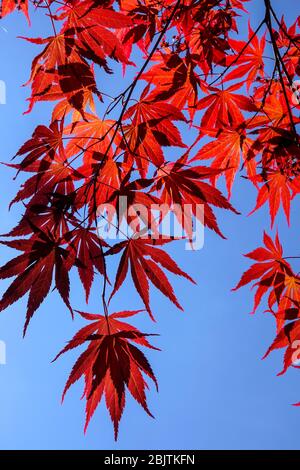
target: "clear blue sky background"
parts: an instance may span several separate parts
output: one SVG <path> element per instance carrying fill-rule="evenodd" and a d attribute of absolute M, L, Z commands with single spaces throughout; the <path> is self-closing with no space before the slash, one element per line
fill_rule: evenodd
<path fill-rule="evenodd" d="M 0 316 L 0 338 L 7 343 L 7 365 L 0 368 L 0 449 L 212 449 L 300 449 L 300 409 L 289 405 L 300 400 L 300 376 L 298 370 L 290 370 L 287 375 L 277 378 L 276 373 L 281 369 L 281 353 L 276 353 L 266 360 L 260 359 L 274 336 L 274 321 L 268 314 L 250 315 L 253 297 L 247 288 L 236 293 L 229 292 L 249 263 L 240 255 L 249 251 L 260 244 L 264 227 L 269 229 L 269 221 L 266 208 L 249 218 L 246 215 L 254 205 L 255 193 L 245 180 L 239 179 L 236 184 L 232 202 L 244 214 L 240 216 L 220 213 L 220 224 L 229 240 L 225 241 L 206 230 L 205 247 L 195 254 L 174 246 L 171 251 L 177 261 L 199 282 L 196 288 L 183 280 L 174 278 L 173 282 L 186 313 L 181 313 L 159 294 L 153 291 L 153 308 L 159 320 L 157 327 L 143 317 L 135 323 L 148 332 L 158 332 L 162 335 L 154 342 L 163 348 L 162 352 L 147 352 L 160 383 L 160 390 L 157 395 L 153 388 L 149 396 L 150 407 L 157 418 L 153 420 L 129 397 L 121 425 L 119 440 L 115 444 L 111 424 L 104 405 L 97 411 L 86 436 L 83 436 L 84 404 L 80 399 L 82 383 L 77 384 L 68 395 L 64 405 L 60 406 L 60 396 L 68 373 L 78 353 L 71 353 L 54 364 L 49 363 L 57 352 L 81 325 L 80 319 L 73 322 L 57 294 L 53 293 L 44 303 L 32 322 L 25 340 L 21 339 L 27 301 L 18 302 Z M 30 115 L 22 116 L 29 90 L 19 86 L 28 79 L 30 61 L 39 49 L 21 40 L 15 36 L 47 36 L 50 32 L 48 21 L 33 16 L 33 28 L 31 33 L 23 16 L 15 15 L 0 22 L 7 32 L 0 28 L 0 79 L 5 81 L 7 86 L 7 105 L 0 106 L 1 134 L 0 160 L 7 162 L 23 142 L 28 139 L 37 123 L 48 123 L 50 106 L 38 104 Z M 17 191 L 18 183 L 12 181 L 13 172 L 1 166 L 1 206 L 0 233 L 6 233 L 18 220 L 21 208 L 14 207 L 9 213 L 6 206 Z M 299 254 L 299 202 L 295 201 L 292 212 L 292 229 L 288 228 L 281 215 L 278 220 L 278 227 L 288 255 Z M 129 282 L 114 300 L 114 311 L 141 306 Z M 291 20 L 298 14 L 295 0 L 278 1 L 273 4 Z M 76 308 L 86 310 L 82 291 L 74 277 L 71 301 Z M 251 22 L 255 26 L 263 16 L 263 0 L 251 1 Z M 88 311 L 98 312 L 98 292 L 95 288 Z M 11 257 L 13 251 L 1 247 L 1 264 Z M 115 83 L 110 78 L 110 86 L 114 89 Z"/>

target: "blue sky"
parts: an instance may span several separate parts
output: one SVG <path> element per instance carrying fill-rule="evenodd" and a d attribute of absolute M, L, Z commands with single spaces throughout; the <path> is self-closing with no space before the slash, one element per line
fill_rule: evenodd
<path fill-rule="evenodd" d="M 300 449 L 299 427 L 300 409 L 289 405 L 300 400 L 300 371 L 292 370 L 278 379 L 275 374 L 281 369 L 281 352 L 276 353 L 262 362 L 261 358 L 274 336 L 274 321 L 268 314 L 249 315 L 254 298 L 248 288 L 235 293 L 229 292 L 249 263 L 241 256 L 260 244 L 264 227 L 269 230 L 269 219 L 265 208 L 251 217 L 245 216 L 253 207 L 256 194 L 245 180 L 239 179 L 235 185 L 232 202 L 244 215 L 219 213 L 220 225 L 229 240 L 223 240 L 206 230 L 204 249 L 194 253 L 175 246 L 170 249 L 178 263 L 197 280 L 198 286 L 193 286 L 181 279 L 172 278 L 177 293 L 185 308 L 185 314 L 181 313 L 157 292 L 153 292 L 153 311 L 157 313 L 158 324 L 154 325 L 144 317 L 135 321 L 137 326 L 143 325 L 143 330 L 162 334 L 154 342 L 163 352 L 147 352 L 160 384 L 159 394 L 152 388 L 149 394 L 149 405 L 157 419 L 151 420 L 130 397 L 121 423 L 119 441 L 114 443 L 111 423 L 104 405 L 97 411 L 86 436 L 83 436 L 84 404 L 80 399 L 82 383 L 75 384 L 62 407 L 60 403 L 61 392 L 70 369 L 78 353 L 70 353 L 54 364 L 50 363 L 57 352 L 82 324 L 80 320 L 72 321 L 64 305 L 55 293 L 48 297 L 32 321 L 26 338 L 22 340 L 22 330 L 26 308 L 26 299 L 15 304 L 0 315 L 0 339 L 7 343 L 7 364 L 0 367 L 0 449 L 261 449 Z M 7 88 L 7 105 L 0 105 L 1 133 L 0 161 L 7 162 L 23 142 L 27 140 L 38 123 L 48 123 L 51 107 L 45 104 L 36 106 L 31 114 L 23 116 L 28 89 L 19 86 L 28 79 L 30 62 L 39 49 L 21 40 L 15 36 L 46 36 L 50 31 L 48 21 L 34 16 L 32 33 L 21 15 L 14 15 L 0 22 L 7 32 L 0 28 L 0 79 L 5 81 Z M 12 181 L 13 173 L 7 167 L 0 167 L 1 185 L 1 206 L 0 233 L 6 233 L 18 220 L 22 208 L 14 207 L 9 213 L 6 207 L 18 189 L 18 181 Z M 292 228 L 288 228 L 281 214 L 276 222 L 288 256 L 299 254 L 299 202 L 295 201 L 292 210 Z M 111 305 L 115 311 L 141 306 L 129 281 Z M 72 304 L 79 309 L 97 312 L 99 291 L 95 287 L 89 309 L 85 306 L 83 293 L 75 275 L 72 293 Z M 263 14 L 263 1 L 251 1 L 251 23 L 257 25 Z M 287 21 L 296 15 L 294 0 L 285 0 L 285 13 Z M 1 265 L 12 255 L 12 251 L 1 246 Z M 282 2 L 276 0 L 277 11 L 282 12 Z M 110 79 L 110 88 L 114 88 L 114 81 Z M 6 284 L 2 282 L 2 291 Z"/>

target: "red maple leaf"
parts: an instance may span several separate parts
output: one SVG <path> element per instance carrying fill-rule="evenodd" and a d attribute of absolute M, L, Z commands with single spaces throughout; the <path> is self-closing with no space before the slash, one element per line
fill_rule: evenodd
<path fill-rule="evenodd" d="M 80 227 L 70 231 L 64 235 L 64 239 L 69 244 L 71 251 L 74 250 L 74 256 L 79 262 L 77 266 L 80 279 L 85 290 L 86 296 L 86 302 L 88 303 L 91 288 L 94 278 L 94 269 L 104 276 L 106 276 L 104 262 L 103 247 L 108 247 L 107 243 L 98 236 L 91 229 Z"/>
<path fill-rule="evenodd" d="M 234 129 L 244 122 L 244 118 L 241 110 L 248 111 L 256 111 L 256 106 L 251 99 L 243 95 L 234 93 L 232 93 L 242 87 L 242 83 L 237 83 L 225 89 L 223 87 L 219 89 L 213 86 L 202 86 L 203 91 L 208 95 L 199 100 L 197 104 L 197 109 L 200 110 L 207 108 L 201 120 L 201 126 L 205 128 L 223 128 L 229 126 Z"/>
<path fill-rule="evenodd" d="M 61 240 L 56 240 L 52 235 L 32 225 L 32 230 L 36 234 L 29 239 L 20 239 L 9 241 L 0 241 L 3 245 L 25 252 L 13 259 L 0 268 L 0 278 L 5 279 L 17 276 L 12 283 L 4 293 L 0 302 L 0 311 L 2 311 L 29 292 L 27 307 L 26 319 L 24 327 L 24 334 L 33 315 L 48 294 L 52 284 L 53 274 L 55 281 L 55 286 L 67 307 L 73 315 L 69 299 L 69 292 L 70 288 L 69 277 L 69 270 L 74 264 L 79 265 L 79 261 L 74 257 L 72 253 L 62 246 Z"/>
<path fill-rule="evenodd" d="M 272 289 L 269 295 L 269 307 L 272 307 L 274 301 L 273 294 L 273 289 L 275 294 L 275 299 L 279 300 L 285 287 L 285 281 L 286 275 L 292 275 L 292 270 L 288 262 L 283 257 L 283 250 L 277 233 L 275 240 L 274 242 L 266 232 L 264 232 L 264 247 L 260 247 L 245 255 L 247 257 L 256 261 L 248 270 L 244 272 L 238 284 L 233 290 L 236 290 L 250 283 L 255 281 L 253 287 L 256 287 L 253 312 L 254 313 L 259 305 L 263 296 L 271 289 Z"/>
<path fill-rule="evenodd" d="M 74 43 L 77 53 L 83 58 L 90 60 L 104 67 L 107 72 L 111 72 L 107 64 L 106 58 L 110 57 L 128 64 L 129 62 L 119 39 L 111 29 L 118 29 L 127 27 L 133 25 L 131 18 L 121 13 L 102 6 L 91 0 L 73 0 L 71 9 L 68 4 L 62 8 L 63 12 L 60 16 L 60 20 L 66 19 L 62 29 L 63 33 L 76 35 L 76 40 Z"/>
<path fill-rule="evenodd" d="M 132 316 L 140 312 L 141 311 L 125 311 L 112 314 L 108 317 L 80 312 L 81 316 L 92 323 L 82 328 L 56 357 L 54 361 L 62 354 L 89 341 L 87 349 L 81 354 L 74 365 L 63 392 L 63 398 L 70 387 L 83 376 L 85 380 L 84 395 L 86 399 L 86 415 L 85 432 L 96 408 L 100 403 L 103 396 L 105 396 L 107 407 L 114 425 L 115 439 L 118 435 L 119 424 L 125 404 L 125 389 L 127 388 L 133 397 L 151 417 L 153 417 L 148 408 L 145 391 L 148 386 L 142 374 L 150 378 L 157 385 L 157 381 L 149 363 L 144 354 L 132 343 L 136 343 L 145 347 L 156 349 L 148 342 L 147 337 L 152 335 L 143 333 L 127 323 L 118 320 Z"/>
<path fill-rule="evenodd" d="M 285 373 L 289 367 L 300 368 L 299 362 L 300 330 L 300 323 L 299 319 L 288 323 L 279 331 L 270 347 L 268 349 L 263 358 L 266 358 L 273 350 L 279 349 L 286 348 L 284 356 L 283 369 L 277 375 L 281 375 Z M 293 319 L 299 315 L 299 308 L 300 306 L 298 302 L 297 306 L 289 311 L 290 318 L 288 317 L 287 319 Z M 300 402 L 295 405 L 300 406 Z"/>
<path fill-rule="evenodd" d="M 186 156 L 184 156 L 174 163 L 170 162 L 166 164 L 158 170 L 155 183 L 153 188 L 159 192 L 161 201 L 176 213 L 176 208 L 191 207 L 191 213 L 207 226 L 224 238 L 218 226 L 217 221 L 211 206 L 227 209 L 237 213 L 237 212 L 219 190 L 202 180 L 215 177 L 220 174 L 223 170 L 200 166 L 191 166 L 186 163 Z M 180 212 L 177 217 L 180 224 L 187 223 L 188 219 L 183 219 Z M 191 239 L 191 226 L 186 225 L 187 236 Z M 199 212 L 197 210 L 198 206 L 203 206 L 204 210 Z"/>
<path fill-rule="evenodd" d="M 159 265 L 170 272 L 176 275 L 182 276 L 194 283 L 193 279 L 187 274 L 181 270 L 168 254 L 155 245 L 161 246 L 173 240 L 171 239 L 161 239 L 133 238 L 126 241 L 121 242 L 115 245 L 106 252 L 106 256 L 115 254 L 124 250 L 119 265 L 113 290 L 110 299 L 115 295 L 123 283 L 127 275 L 130 266 L 132 279 L 139 295 L 141 298 L 151 318 L 154 319 L 150 306 L 149 287 L 149 281 L 178 307 L 183 310 L 175 295 L 171 284 Z"/>
<path fill-rule="evenodd" d="M 253 177 L 256 173 L 256 162 L 254 158 L 249 157 L 250 149 L 253 142 L 249 137 L 247 137 L 243 128 L 239 129 L 222 129 L 218 130 L 210 129 L 201 129 L 205 134 L 211 137 L 215 137 L 215 139 L 202 147 L 190 161 L 191 162 L 197 161 L 199 160 L 214 159 L 210 168 L 218 170 L 222 168 L 225 169 L 224 174 L 229 197 L 231 196 L 231 191 L 234 179 L 238 170 L 239 170 L 241 158 L 243 159 L 243 165 L 245 165 L 249 177 Z M 212 182 L 215 183 L 220 175 L 218 174 L 211 177 Z"/>
<path fill-rule="evenodd" d="M 263 183 L 258 192 L 256 204 L 255 208 L 251 211 L 251 215 L 268 201 L 271 219 L 271 227 L 273 225 L 281 203 L 289 225 L 290 221 L 290 206 L 293 190 L 295 187 L 289 176 L 282 173 L 281 169 L 275 170 L 270 169 L 261 175 L 255 175 L 250 178 L 254 183 Z"/>
<path fill-rule="evenodd" d="M 230 46 L 235 52 L 235 54 L 231 56 L 227 56 L 226 62 L 228 67 L 234 66 L 235 68 L 228 73 L 225 78 L 224 81 L 239 79 L 247 75 L 246 82 L 248 91 L 257 76 L 258 73 L 261 78 L 264 74 L 264 53 L 266 42 L 266 35 L 264 34 L 260 41 L 248 22 L 248 28 L 248 33 L 249 37 L 248 41 L 243 41 L 231 39 L 229 41 Z"/>
<path fill-rule="evenodd" d="M 136 162 L 142 178 L 145 178 L 150 162 L 159 167 L 165 162 L 162 147 L 186 147 L 182 140 L 179 130 L 171 121 L 186 121 L 185 117 L 179 109 L 173 105 L 161 101 L 147 101 L 147 92 L 150 90 L 148 85 L 142 94 L 141 99 L 138 103 L 129 108 L 123 117 L 124 121 L 130 120 L 130 124 L 123 125 L 123 137 L 124 141 L 123 146 L 126 150 L 126 161 L 131 157 Z"/>
<path fill-rule="evenodd" d="M 1 0 L 0 12 L 0 18 L 3 18 L 7 15 L 13 12 L 17 9 L 17 10 L 21 10 L 23 12 L 27 19 L 29 24 L 30 24 L 30 20 L 28 10 L 28 0 Z"/>
<path fill-rule="evenodd" d="M 187 104 L 191 119 L 195 114 L 198 92 L 198 87 L 200 80 L 194 71 L 194 65 L 187 56 L 186 60 L 179 57 L 178 54 L 156 54 L 152 59 L 160 62 L 152 67 L 147 72 L 143 74 L 141 78 L 156 86 L 147 98 L 150 100 L 167 101 L 174 105 L 179 109 L 183 109 Z"/>

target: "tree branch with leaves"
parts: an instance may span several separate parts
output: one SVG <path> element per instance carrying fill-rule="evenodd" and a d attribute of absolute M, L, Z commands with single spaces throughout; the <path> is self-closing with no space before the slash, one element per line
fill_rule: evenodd
<path fill-rule="evenodd" d="M 24 335 L 33 316 L 54 286 L 74 319 L 79 316 L 88 322 L 57 356 L 78 347 L 86 347 L 74 364 L 63 394 L 77 381 L 83 378 L 86 403 L 86 428 L 98 404 L 105 399 L 117 437 L 127 389 L 151 417 L 146 400 L 147 378 L 157 386 L 156 377 L 141 348 L 158 349 L 149 342 L 150 335 L 126 322 L 136 315 L 148 314 L 153 321 L 156 316 L 151 305 L 150 285 L 154 286 L 178 308 L 183 309 L 165 272 L 194 281 L 167 253 L 167 246 L 179 237 L 171 236 L 153 237 L 152 227 L 158 234 L 166 213 L 155 219 L 151 211 L 152 205 L 165 205 L 183 226 L 183 238 L 191 242 L 192 222 L 185 226 L 178 212 L 188 206 L 194 219 L 198 217 L 203 225 L 225 239 L 215 213 L 216 208 L 235 213 L 239 217 L 239 211 L 230 202 L 231 194 L 244 179 L 258 190 L 253 212 L 268 203 L 272 227 L 281 205 L 289 223 L 291 203 L 300 193 L 299 108 L 294 87 L 300 72 L 300 52 L 299 16 L 290 27 L 277 15 L 270 0 L 264 0 L 265 14 L 257 25 L 248 27 L 248 38 L 240 39 L 238 16 L 248 18 L 247 6 L 252 0 L 47 0 L 23 1 L 1 0 L 2 18 L 18 9 L 26 16 L 34 35 L 34 20 L 41 15 L 47 15 L 52 34 L 44 38 L 22 38 L 40 49 L 32 62 L 28 86 L 31 91 L 27 113 L 41 102 L 52 102 L 53 108 L 49 125 L 39 124 L 8 166 L 19 173 L 32 174 L 21 186 L 11 204 L 22 203 L 25 208 L 20 222 L 0 242 L 22 253 L 0 268 L 0 279 L 14 278 L 0 301 L 0 312 L 28 294 Z M 268 310 L 275 316 L 278 334 L 270 349 L 286 348 L 284 371 L 294 363 L 292 345 L 299 336 L 300 301 L 299 278 L 286 258 L 277 233 L 274 240 L 265 233 L 263 246 L 248 254 L 255 262 L 243 275 L 236 289 L 253 282 L 256 287 L 254 310 L 267 298 Z M 88 304 L 90 295 L 99 299 L 100 311 L 94 314 L 75 310 L 70 299 L 70 273 L 76 269 Z M 141 302 L 141 310 L 111 311 L 111 301 L 129 277 Z M 99 223 L 103 219 L 121 234 L 123 221 L 134 230 L 121 241 L 109 242 L 99 233 Z M 111 74 L 126 85 L 113 96 L 106 85 Z M 102 205 L 111 205 L 118 215 L 117 222 L 98 211 Z M 121 210 L 124 196 L 131 208 L 138 205 L 146 209 L 144 213 Z M 119 260 L 114 282 L 110 282 L 111 258 Z M 223 177 L 226 183 L 226 195 L 217 186 Z M 203 217 L 198 214 L 197 206 L 205 208 Z"/>

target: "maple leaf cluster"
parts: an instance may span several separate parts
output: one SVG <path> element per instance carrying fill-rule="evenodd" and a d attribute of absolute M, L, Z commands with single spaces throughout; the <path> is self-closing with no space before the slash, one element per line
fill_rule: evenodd
<path fill-rule="evenodd" d="M 283 256 L 283 249 L 277 232 L 274 240 L 265 232 L 263 238 L 264 245 L 245 255 L 256 262 L 243 274 L 241 279 L 234 290 L 238 289 L 250 283 L 254 283 L 255 295 L 253 313 L 255 312 L 264 297 L 266 296 L 268 309 L 265 311 L 270 313 L 274 316 L 276 323 L 277 334 L 275 339 L 264 356 L 265 358 L 273 349 L 286 348 L 284 359 L 284 368 L 279 374 L 283 374 L 290 367 L 299 367 L 299 346 L 300 342 L 299 329 L 300 307 L 300 279 L 299 274 L 294 272 L 288 258 Z"/>
<path fill-rule="evenodd" d="M 153 321 L 156 316 L 151 306 L 150 285 L 154 286 L 178 308 L 182 308 L 165 271 L 194 282 L 167 253 L 166 248 L 177 237 L 140 237 L 140 224 L 144 221 L 146 235 L 153 225 L 158 233 L 164 214 L 156 221 L 151 213 L 151 204 L 165 205 L 183 223 L 178 210 L 189 206 L 194 217 L 198 218 L 197 206 L 204 207 L 203 225 L 224 238 L 216 216 L 216 209 L 239 213 L 230 200 L 239 171 L 257 191 L 257 200 L 252 212 L 268 203 L 272 227 L 281 205 L 289 224 L 291 202 L 300 191 L 299 103 L 293 85 L 300 73 L 300 19 L 289 25 L 275 13 L 271 0 L 265 0 L 265 16 L 255 27 L 248 22 L 248 38 L 240 39 L 239 16 L 248 17 L 247 0 L 55 0 L 22 1 L 1 0 L 1 17 L 18 9 L 34 22 L 35 15 L 47 15 L 52 33 L 44 38 L 22 38 L 40 49 L 33 61 L 27 85 L 30 90 L 27 113 L 40 102 L 54 102 L 49 125 L 38 125 L 29 140 L 18 150 L 12 163 L 6 164 L 21 174 L 28 174 L 10 205 L 22 202 L 25 208 L 22 218 L 0 243 L 22 252 L 0 268 L 0 279 L 14 278 L 0 301 L 0 312 L 28 293 L 28 299 L 24 334 L 34 314 L 54 286 L 72 316 L 79 315 L 89 323 L 78 332 L 57 357 L 74 348 L 86 346 L 74 365 L 64 391 L 81 378 L 85 379 L 86 427 L 103 396 L 117 435 L 127 390 L 151 417 L 146 398 L 147 378 L 157 384 L 154 372 L 140 347 L 156 349 L 148 342 L 148 335 L 123 320 L 145 311 Z M 278 335 L 270 349 L 286 347 L 285 368 L 293 364 L 293 343 L 300 335 L 300 279 L 283 256 L 278 234 L 274 241 L 265 233 L 264 246 L 246 255 L 256 263 L 245 272 L 236 289 L 254 281 L 256 289 L 254 311 L 266 295 L 269 310 L 276 319 Z M 70 270 L 77 270 L 87 304 L 94 284 L 102 283 L 101 298 L 103 309 L 99 315 L 75 310 L 70 299 Z M 111 205 L 119 215 L 116 228 L 120 230 L 123 219 L 133 228 L 133 233 L 124 240 L 113 243 L 98 234 L 99 205 Z M 127 278 L 131 280 L 145 310 L 109 313 L 110 303 Z M 126 87 L 113 97 L 105 87 L 111 74 L 117 74 Z M 122 200 L 125 196 L 130 206 L 140 205 L 146 209 L 144 214 L 122 212 Z M 120 256 L 114 282 L 110 282 L 108 270 L 110 259 Z M 184 238 L 191 242 L 193 228 L 192 223 L 183 226 Z M 222 177 L 225 181 L 225 194 L 216 186 Z"/>

